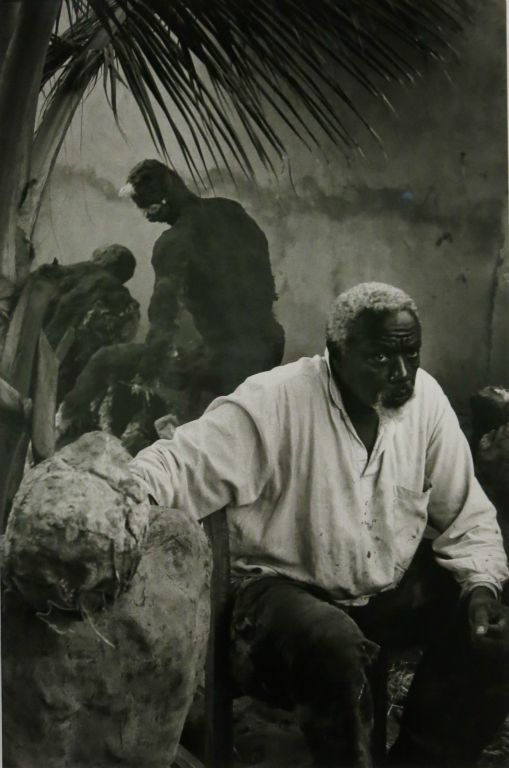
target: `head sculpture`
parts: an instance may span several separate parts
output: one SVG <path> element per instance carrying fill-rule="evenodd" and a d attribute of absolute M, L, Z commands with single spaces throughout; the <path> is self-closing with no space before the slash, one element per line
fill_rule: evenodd
<path fill-rule="evenodd" d="M 333 303 L 329 315 L 327 329 L 327 344 L 333 374 L 339 386 L 362 405 L 377 410 L 384 409 L 395 410 L 401 408 L 413 395 L 416 374 L 420 363 L 421 329 L 415 302 L 402 290 L 382 283 L 371 282 L 360 284 L 340 294 Z"/>
<path fill-rule="evenodd" d="M 152 222 L 165 222 L 171 224 L 175 222 L 185 205 L 196 198 L 177 173 L 160 161 L 152 159 L 147 159 L 137 164 L 130 172 L 127 178 L 127 182 L 118 193 L 122 197 L 130 197 L 133 201 L 143 212 L 146 218 Z"/>
<path fill-rule="evenodd" d="M 111 274 L 122 284 L 128 281 L 134 274 L 136 266 L 136 260 L 132 252 L 127 247 L 117 244 L 113 244 L 108 246 L 94 250 L 92 258 L 93 262 Z"/>

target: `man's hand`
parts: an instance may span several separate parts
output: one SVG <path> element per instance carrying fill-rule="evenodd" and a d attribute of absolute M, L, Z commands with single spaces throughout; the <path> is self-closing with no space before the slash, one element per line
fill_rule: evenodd
<path fill-rule="evenodd" d="M 468 616 L 472 641 L 475 647 L 481 652 L 497 654 L 509 652 L 509 609 L 498 601 L 487 587 L 477 587 L 470 593 L 468 608 Z"/>

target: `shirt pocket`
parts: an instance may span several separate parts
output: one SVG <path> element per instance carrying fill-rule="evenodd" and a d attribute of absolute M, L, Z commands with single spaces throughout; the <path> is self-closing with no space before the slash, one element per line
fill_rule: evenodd
<path fill-rule="evenodd" d="M 393 528 L 396 569 L 403 572 L 407 569 L 424 534 L 427 524 L 429 499 L 432 487 L 420 492 L 400 486 L 394 486 Z"/>

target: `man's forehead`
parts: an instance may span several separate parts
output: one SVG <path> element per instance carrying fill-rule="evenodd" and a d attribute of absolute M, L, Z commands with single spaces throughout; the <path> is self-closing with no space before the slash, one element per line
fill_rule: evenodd
<path fill-rule="evenodd" d="M 421 341 L 421 330 L 419 320 L 411 310 L 404 309 L 393 311 L 380 311 L 366 310 L 360 313 L 351 324 L 348 336 L 348 341 L 374 343 L 395 340 L 403 340 L 413 344 Z"/>

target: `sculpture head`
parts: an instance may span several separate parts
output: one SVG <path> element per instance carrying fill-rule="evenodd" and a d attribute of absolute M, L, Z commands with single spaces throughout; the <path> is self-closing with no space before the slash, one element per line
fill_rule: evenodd
<path fill-rule="evenodd" d="M 92 261 L 113 275 L 122 284 L 126 282 L 133 276 L 136 266 L 136 260 L 133 254 L 127 247 L 117 244 L 113 244 L 93 251 Z"/>
<path fill-rule="evenodd" d="M 127 178 L 127 182 L 118 193 L 122 197 L 130 197 L 133 201 L 143 212 L 146 218 L 152 222 L 162 222 L 174 224 L 185 205 L 197 197 L 187 188 L 180 176 L 158 160 L 144 160 L 135 166 L 130 172 Z"/>

